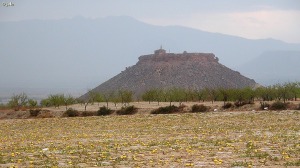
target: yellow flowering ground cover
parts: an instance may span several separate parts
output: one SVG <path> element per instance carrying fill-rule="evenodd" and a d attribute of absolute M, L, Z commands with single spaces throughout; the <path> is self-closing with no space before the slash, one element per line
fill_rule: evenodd
<path fill-rule="evenodd" d="M 90 117 L 64 118 L 22 119 L 0 120 L 0 167 L 122 167 L 259 167 L 266 166 L 273 167 L 300 166 L 300 114 L 296 111 L 284 111 L 280 112 L 225 112 L 193 113 L 165 115 L 145 115 Z"/>

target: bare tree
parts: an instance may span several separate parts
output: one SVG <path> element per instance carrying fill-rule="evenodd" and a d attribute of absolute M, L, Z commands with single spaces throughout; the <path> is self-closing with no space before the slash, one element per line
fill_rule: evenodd
<path fill-rule="evenodd" d="M 38 104 L 36 100 L 33 99 L 29 99 L 28 102 L 29 107 L 31 108 L 35 108 L 37 105 Z"/>
<path fill-rule="evenodd" d="M 74 104 L 76 102 L 75 98 L 70 95 L 66 95 L 68 96 L 63 95 L 63 101 L 67 111 L 68 107 L 68 106 Z"/>
<path fill-rule="evenodd" d="M 28 96 L 24 93 L 20 93 L 22 94 L 14 95 L 12 96 L 10 102 L 9 100 L 8 105 L 16 110 L 18 110 L 22 107 L 26 106 L 28 102 Z"/>
<path fill-rule="evenodd" d="M 119 92 L 119 96 L 121 100 L 122 104 L 125 104 L 125 106 L 129 104 L 132 100 L 133 99 L 133 95 L 132 91 L 126 90 L 120 90 Z"/>

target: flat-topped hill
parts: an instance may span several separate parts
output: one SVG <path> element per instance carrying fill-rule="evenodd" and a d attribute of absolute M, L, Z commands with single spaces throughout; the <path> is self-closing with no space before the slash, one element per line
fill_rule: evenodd
<path fill-rule="evenodd" d="M 211 88 L 233 88 L 254 87 L 257 83 L 253 80 L 241 75 L 238 71 L 234 71 L 219 63 L 217 57 L 211 53 L 189 53 L 185 51 L 179 54 L 171 53 L 167 53 L 162 48 L 155 51 L 154 54 L 144 55 L 139 57 L 139 61 L 135 65 L 128 67 L 120 73 L 92 90 L 95 92 L 106 92 L 122 90 L 129 90 L 133 91 L 135 95 L 139 95 L 145 91 L 154 88 L 159 88 L 163 89 L 172 88 L 198 89 Z"/>
<path fill-rule="evenodd" d="M 182 53 L 176 53 L 178 54 L 172 53 L 166 53 L 166 51 L 162 49 L 161 49 L 154 51 L 154 54 L 140 56 L 139 58 L 139 62 L 137 63 L 142 63 L 161 62 L 172 62 L 174 63 L 184 61 L 189 61 L 208 62 L 214 62 L 214 61 L 218 62 L 218 58 L 216 58 L 214 54 L 210 53 L 188 53 L 185 51 Z"/>

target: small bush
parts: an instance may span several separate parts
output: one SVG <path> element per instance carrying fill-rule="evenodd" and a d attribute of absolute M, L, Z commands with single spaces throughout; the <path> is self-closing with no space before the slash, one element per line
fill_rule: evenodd
<path fill-rule="evenodd" d="M 84 117 L 91 116 L 95 116 L 98 114 L 95 112 L 88 111 L 84 111 L 80 114 Z"/>
<path fill-rule="evenodd" d="M 202 105 L 194 104 L 192 107 L 192 112 L 207 112 L 209 109 L 209 107 L 205 106 L 201 104 Z"/>
<path fill-rule="evenodd" d="M 105 106 L 104 106 L 100 107 L 101 108 L 97 111 L 97 115 L 99 116 L 102 116 L 109 115 L 113 113 L 113 111 Z"/>
<path fill-rule="evenodd" d="M 127 107 L 123 107 L 119 110 L 118 110 L 115 112 L 119 115 L 132 115 L 136 113 L 137 113 L 137 108 L 133 106 L 129 106 Z"/>
<path fill-rule="evenodd" d="M 30 116 L 32 117 L 36 117 L 41 113 L 41 109 L 30 109 L 29 113 L 30 111 Z"/>
<path fill-rule="evenodd" d="M 75 117 L 79 116 L 79 112 L 77 110 L 70 108 L 68 110 L 64 112 L 63 116 L 66 117 Z"/>
<path fill-rule="evenodd" d="M 229 103 L 227 103 L 221 107 L 223 107 L 223 109 L 228 109 L 233 107 L 234 105 L 233 104 L 228 102 Z"/>
<path fill-rule="evenodd" d="M 287 108 L 287 103 L 283 103 L 283 102 L 278 101 L 273 103 L 272 104 L 270 107 L 271 110 L 286 110 Z"/>
<path fill-rule="evenodd" d="M 176 106 L 172 105 L 173 106 L 160 107 L 157 109 L 151 111 L 151 114 L 168 114 L 180 112 L 180 111 L 183 109 Z"/>

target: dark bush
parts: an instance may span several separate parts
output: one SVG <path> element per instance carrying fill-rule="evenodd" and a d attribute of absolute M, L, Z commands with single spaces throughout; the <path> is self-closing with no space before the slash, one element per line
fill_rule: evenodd
<path fill-rule="evenodd" d="M 104 106 L 100 107 L 101 108 L 97 111 L 97 115 L 99 116 L 102 116 L 109 115 L 113 113 L 113 111 L 105 106 Z"/>
<path fill-rule="evenodd" d="M 31 117 L 35 117 L 39 115 L 41 113 L 41 109 L 31 109 L 29 110 L 30 114 Z"/>
<path fill-rule="evenodd" d="M 182 109 L 176 106 L 172 105 L 173 106 L 160 107 L 157 109 L 151 111 L 151 114 L 168 114 L 180 112 Z"/>
<path fill-rule="evenodd" d="M 205 106 L 201 104 L 202 105 L 194 104 L 192 107 L 192 112 L 207 112 L 209 109 L 209 107 Z"/>
<path fill-rule="evenodd" d="M 278 101 L 271 104 L 273 105 L 270 106 L 270 110 L 286 110 L 287 108 L 287 103 L 283 103 L 283 102 Z"/>
<path fill-rule="evenodd" d="M 228 109 L 233 107 L 234 105 L 233 104 L 228 102 L 229 103 L 227 103 L 221 107 L 223 107 L 223 109 Z"/>
<path fill-rule="evenodd" d="M 84 111 L 80 114 L 84 117 L 91 116 L 95 116 L 98 114 L 96 112 L 88 111 Z"/>
<path fill-rule="evenodd" d="M 64 112 L 63 116 L 66 117 L 75 117 L 79 116 L 79 112 L 77 110 L 70 108 L 68 110 Z"/>
<path fill-rule="evenodd" d="M 127 107 L 123 107 L 119 110 L 118 110 L 115 112 L 119 115 L 132 115 L 136 113 L 137 113 L 137 108 L 133 106 L 129 106 Z"/>

